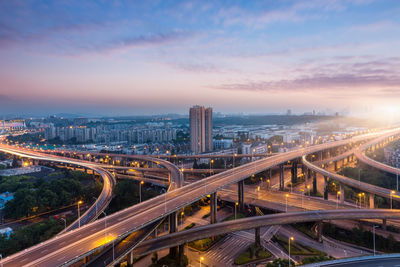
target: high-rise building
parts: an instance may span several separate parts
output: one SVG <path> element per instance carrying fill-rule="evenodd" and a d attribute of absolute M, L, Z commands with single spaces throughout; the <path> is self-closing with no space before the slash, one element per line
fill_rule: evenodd
<path fill-rule="evenodd" d="M 213 130 L 212 121 L 212 108 L 208 108 L 206 109 L 202 106 L 195 106 L 190 109 L 190 129 L 191 151 L 196 154 L 204 152 L 208 152 L 213 150 L 213 139 L 212 128 Z"/>
<path fill-rule="evenodd" d="M 213 150 L 213 127 L 212 114 L 213 112 L 211 107 L 205 109 L 205 146 L 206 152 L 214 151 Z"/>

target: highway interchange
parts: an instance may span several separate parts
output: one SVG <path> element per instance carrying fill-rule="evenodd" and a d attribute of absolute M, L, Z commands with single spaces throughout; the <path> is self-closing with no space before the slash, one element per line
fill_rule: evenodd
<path fill-rule="evenodd" d="M 29 266 L 53 266 L 69 264 L 101 248 L 114 240 L 120 239 L 154 222 L 179 209 L 227 186 L 242 180 L 256 173 L 270 168 L 307 154 L 311 154 L 329 148 L 370 139 L 380 135 L 390 136 L 396 134 L 400 130 L 396 129 L 382 133 L 372 133 L 343 140 L 304 148 L 258 160 L 239 167 L 234 168 L 199 181 L 174 190 L 165 194 L 143 202 L 114 214 L 90 223 L 23 251 L 6 258 L 3 263 L 7 266 L 20 266 L 21 264 Z M 19 149 L 2 148 L 1 151 L 24 157 L 60 162 L 93 168 L 99 167 L 97 164 L 78 160 L 41 154 L 36 152 L 23 152 Z M 392 211 L 381 211 L 368 210 L 361 213 L 360 217 L 377 218 L 376 216 L 396 217 Z M 107 222 L 107 239 L 104 238 L 105 231 L 104 222 L 105 218 Z M 321 216 L 321 213 L 312 213 L 316 216 Z M 236 229 L 234 225 L 230 225 L 231 230 Z M 333 216 L 341 216 L 333 212 Z"/>

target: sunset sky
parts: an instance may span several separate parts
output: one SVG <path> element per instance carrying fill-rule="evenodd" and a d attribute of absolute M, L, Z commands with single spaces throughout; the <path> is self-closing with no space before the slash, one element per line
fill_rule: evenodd
<path fill-rule="evenodd" d="M 314 110 L 348 111 L 353 114 L 389 109 L 395 111 L 400 99 L 400 1 L 371 0 L 237 1 L 71 1 L 67 0 L 47 1 L 0 0 L 0 111 L 19 112 L 23 114 L 47 114 L 60 112 L 108 115 L 125 115 L 171 113 L 186 113 L 189 107 L 196 104 L 214 107 L 215 111 L 230 113 L 259 113 L 282 112 L 289 108 L 296 113 Z"/>

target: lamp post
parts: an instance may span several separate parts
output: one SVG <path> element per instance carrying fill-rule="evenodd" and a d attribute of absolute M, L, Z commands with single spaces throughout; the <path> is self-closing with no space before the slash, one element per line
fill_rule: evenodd
<path fill-rule="evenodd" d="M 139 197 L 140 197 L 139 201 L 141 204 L 142 200 L 142 186 L 144 183 L 144 181 L 140 181 L 139 186 Z"/>
<path fill-rule="evenodd" d="M 92 197 L 95 201 L 95 208 L 96 216 L 98 211 L 97 206 L 97 198 L 93 197 Z"/>
<path fill-rule="evenodd" d="M 212 163 L 213 165 L 214 161 L 212 158 L 210 161 L 210 171 L 209 172 L 211 176 Z"/>
<path fill-rule="evenodd" d="M 337 196 L 336 209 L 338 209 L 339 197 L 341 193 L 341 191 L 337 191 Z"/>
<path fill-rule="evenodd" d="M 81 204 L 84 202 L 80 200 L 78 202 L 78 227 L 79 229 L 81 224 L 80 219 L 80 204 Z"/>
<path fill-rule="evenodd" d="M 236 221 L 237 215 L 237 207 L 239 204 L 237 201 L 235 204 L 235 208 L 234 217 Z"/>
<path fill-rule="evenodd" d="M 270 179 L 268 179 L 266 180 L 268 185 L 267 186 L 268 189 L 270 189 Z"/>
<path fill-rule="evenodd" d="M 392 192 L 391 190 L 390 199 L 390 209 L 394 208 L 393 207 L 393 203 L 392 205 L 393 200 L 392 202 L 393 198 L 393 196 L 395 193 L 394 189 Z"/>
<path fill-rule="evenodd" d="M 303 201 L 304 195 L 304 189 L 300 189 L 301 193 L 302 191 L 301 196 L 302 203 L 301 206 L 303 210 L 304 199 Z"/>
<path fill-rule="evenodd" d="M 373 227 L 373 244 L 374 256 L 376 256 L 376 252 L 375 237 L 375 229 L 379 226 L 375 225 Z"/>
<path fill-rule="evenodd" d="M 309 188 L 310 190 L 310 185 L 307 185 L 308 196 L 310 197 L 310 191 Z"/>
<path fill-rule="evenodd" d="M 397 180 L 396 186 L 396 190 L 399 191 L 399 176 L 398 163 L 396 163 L 396 182 Z"/>
<path fill-rule="evenodd" d="M 293 237 L 289 237 L 288 244 L 289 259 L 289 267 L 290 267 L 290 263 L 291 259 L 290 252 L 291 252 L 290 247 L 291 241 L 295 240 L 294 239 Z"/>
<path fill-rule="evenodd" d="M 184 211 L 182 211 L 181 214 L 181 224 L 183 224 Z"/>
<path fill-rule="evenodd" d="M 288 198 L 289 194 L 285 194 L 286 204 L 286 208 L 285 209 L 287 213 L 288 210 Z"/>
<path fill-rule="evenodd" d="M 200 257 L 200 267 L 201 267 L 202 263 L 203 260 L 204 262 L 204 257 Z"/>
<path fill-rule="evenodd" d="M 64 220 L 64 227 L 65 225 L 64 229 L 66 229 L 66 219 L 62 218 L 60 218 L 63 222 Z"/>

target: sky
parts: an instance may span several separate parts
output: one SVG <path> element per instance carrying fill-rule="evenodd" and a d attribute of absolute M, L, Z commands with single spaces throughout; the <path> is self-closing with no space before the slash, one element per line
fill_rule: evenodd
<path fill-rule="evenodd" d="M 0 0 L 0 112 L 27 114 L 77 113 L 97 115 L 133 115 L 171 113 L 187 113 L 189 107 L 196 104 L 213 107 L 215 111 L 226 113 L 278 113 L 291 109 L 293 113 L 312 111 L 336 111 L 348 114 L 397 113 L 400 94 L 400 0 L 313 0 L 291 1 L 286 0 L 256 1 L 158 1 L 154 0 L 138 1 L 121 0 L 117 1 L 29 0 Z"/>

